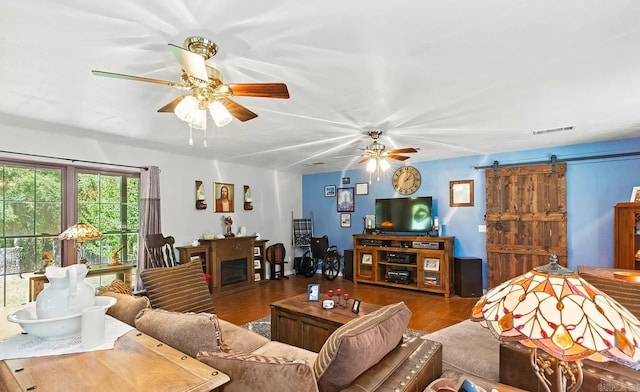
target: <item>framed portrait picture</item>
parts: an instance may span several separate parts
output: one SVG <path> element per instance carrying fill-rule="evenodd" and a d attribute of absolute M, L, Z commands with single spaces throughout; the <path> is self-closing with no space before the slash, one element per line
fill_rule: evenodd
<path fill-rule="evenodd" d="M 474 180 L 460 180 L 458 181 L 450 181 L 450 207 L 459 207 L 474 206 Z"/>
<path fill-rule="evenodd" d="M 342 184 L 350 184 L 350 177 L 345 177 L 341 179 Z"/>
<path fill-rule="evenodd" d="M 635 186 L 637 187 L 633 187 L 633 188 L 630 201 L 633 202 L 640 202 L 640 186 Z"/>
<path fill-rule="evenodd" d="M 349 188 L 337 188 L 337 212 L 354 212 L 355 208 L 354 195 L 354 188 L 353 187 Z"/>
<path fill-rule="evenodd" d="M 349 213 L 342 213 L 341 216 L 341 227 L 347 227 L 345 228 L 351 227 L 351 214 Z"/>
<path fill-rule="evenodd" d="M 334 185 L 325 185 L 324 188 L 324 196 L 327 197 L 335 197 L 336 195 L 336 186 Z"/>
<path fill-rule="evenodd" d="M 320 300 L 320 289 L 319 284 L 308 284 L 307 295 L 307 301 L 312 302 L 316 302 Z"/>
<path fill-rule="evenodd" d="M 214 213 L 221 213 L 234 212 L 234 184 L 220 183 L 214 182 L 214 192 L 215 204 Z"/>
<path fill-rule="evenodd" d="M 358 314 L 360 309 L 361 300 L 359 299 L 354 299 L 354 300 L 351 311 L 356 314 Z"/>
<path fill-rule="evenodd" d="M 366 181 L 365 183 L 357 183 L 355 189 L 356 196 L 357 195 L 367 195 L 369 192 L 369 185 Z"/>
<path fill-rule="evenodd" d="M 423 269 L 427 271 L 439 271 L 439 259 L 435 258 L 429 258 L 425 257 L 423 261 Z"/>
<path fill-rule="evenodd" d="M 362 255 L 361 264 L 366 265 L 371 265 L 372 263 L 372 254 L 364 253 Z"/>

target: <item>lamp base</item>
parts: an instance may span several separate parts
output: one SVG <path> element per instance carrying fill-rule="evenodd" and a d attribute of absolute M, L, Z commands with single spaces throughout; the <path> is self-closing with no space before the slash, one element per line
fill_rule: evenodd
<path fill-rule="evenodd" d="M 556 392 L 574 392 L 579 390 L 583 382 L 583 377 L 582 364 L 580 360 L 573 362 L 568 362 L 555 358 L 551 359 L 547 359 L 537 356 L 537 349 L 532 347 L 530 355 L 531 365 L 535 374 L 544 386 L 547 392 L 552 392 L 551 388 L 552 382 L 546 377 L 555 374 L 555 378 Z"/>

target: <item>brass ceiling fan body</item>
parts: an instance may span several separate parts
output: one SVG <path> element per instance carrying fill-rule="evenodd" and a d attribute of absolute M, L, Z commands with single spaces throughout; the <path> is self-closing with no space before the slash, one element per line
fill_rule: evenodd
<path fill-rule="evenodd" d="M 382 131 L 378 130 L 372 130 L 367 133 L 374 141 L 365 148 L 365 157 L 357 163 L 365 163 L 373 159 L 378 160 L 386 158 L 401 161 L 405 161 L 411 157 L 402 154 L 414 153 L 418 152 L 416 148 L 410 147 L 387 150 L 385 145 L 377 141 L 382 134 Z"/>
<path fill-rule="evenodd" d="M 131 80 L 164 85 L 181 90 L 190 91 L 190 93 L 176 98 L 158 110 L 158 112 L 173 112 L 177 105 L 187 96 L 192 96 L 198 101 L 201 109 L 206 109 L 209 104 L 216 101 L 222 103 L 232 116 L 243 122 L 257 117 L 258 115 L 230 98 L 234 96 L 242 96 L 268 98 L 289 99 L 289 93 L 285 83 L 261 83 L 225 84 L 220 71 L 206 64 L 206 61 L 217 53 L 217 46 L 214 42 L 202 37 L 193 36 L 186 39 L 185 43 L 186 49 L 169 43 L 170 49 L 181 65 L 183 71 L 179 82 L 172 82 L 163 80 L 96 70 L 92 70 L 93 75 Z"/>

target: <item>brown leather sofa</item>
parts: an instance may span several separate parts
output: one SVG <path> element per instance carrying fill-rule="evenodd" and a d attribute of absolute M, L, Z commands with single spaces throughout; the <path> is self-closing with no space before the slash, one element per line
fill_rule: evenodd
<path fill-rule="evenodd" d="M 583 360 L 583 366 L 584 382 L 579 392 L 626 391 L 640 391 L 640 371 L 630 368 L 614 362 L 597 362 L 589 360 Z M 637 317 L 640 317 L 640 283 L 630 282 L 614 278 L 614 272 L 640 272 L 609 268 L 579 266 L 577 272 L 585 280 L 617 301 Z M 500 346 L 500 382 L 530 391 L 545 391 L 532 370 L 530 362 L 530 352 L 528 348 L 516 342 L 502 342 Z M 538 354 L 552 361 L 556 360 L 538 350 Z"/>
<path fill-rule="evenodd" d="M 139 330 L 229 375 L 231 381 L 218 390 L 225 392 L 256 390 L 277 392 L 390 391 L 421 392 L 442 374 L 442 344 L 417 336 L 407 336 L 405 331 L 412 313 L 403 302 L 387 305 L 376 311 L 354 319 L 333 332 L 318 353 L 268 339 L 244 328 L 218 318 L 209 310 L 191 310 L 194 300 L 193 293 L 199 291 L 204 297 L 209 295 L 199 263 L 188 263 L 177 267 L 146 270 L 142 277 L 150 300 L 112 293 L 118 300 L 108 313 L 134 326 Z M 180 295 L 183 290 L 190 294 L 182 300 Z M 164 308 L 155 307 L 159 302 Z"/>

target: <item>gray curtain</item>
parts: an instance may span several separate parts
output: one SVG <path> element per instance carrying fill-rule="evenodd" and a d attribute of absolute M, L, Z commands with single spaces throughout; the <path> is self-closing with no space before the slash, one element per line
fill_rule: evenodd
<path fill-rule="evenodd" d="M 141 182 L 140 209 L 139 213 L 140 215 L 138 250 L 137 277 L 136 282 L 136 290 L 143 290 L 143 286 L 140 277 L 141 272 L 147 268 L 150 268 L 146 239 L 149 234 L 162 233 L 161 225 L 160 185 L 159 180 L 160 169 L 155 166 L 151 166 L 146 169 L 141 169 Z"/>

